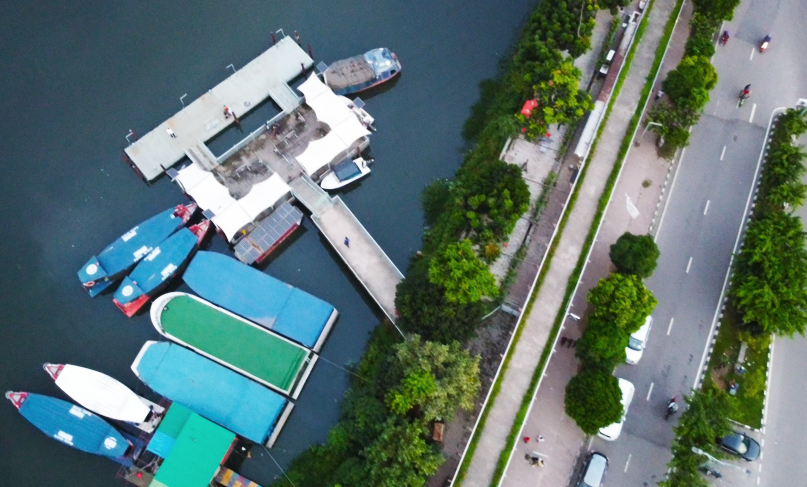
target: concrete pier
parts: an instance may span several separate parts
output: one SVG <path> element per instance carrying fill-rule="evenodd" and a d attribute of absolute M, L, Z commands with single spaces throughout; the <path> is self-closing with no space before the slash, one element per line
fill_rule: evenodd
<path fill-rule="evenodd" d="M 203 143 L 235 123 L 235 116 L 225 116 L 225 107 L 237 116 L 242 116 L 270 97 L 288 114 L 300 105 L 301 101 L 287 83 L 301 74 L 303 65 L 306 69 L 314 65 L 311 58 L 291 37 L 285 37 L 276 44 L 212 89 L 186 106 L 180 111 L 125 149 L 127 156 L 147 180 L 153 180 L 168 168 L 187 156 L 195 161 L 201 160 L 200 165 L 208 170 L 215 160 Z"/>

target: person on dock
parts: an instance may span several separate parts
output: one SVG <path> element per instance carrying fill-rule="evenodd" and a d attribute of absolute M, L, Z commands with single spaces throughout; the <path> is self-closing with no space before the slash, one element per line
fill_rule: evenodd
<path fill-rule="evenodd" d="M 230 110 L 226 105 L 224 108 L 224 115 L 225 119 L 229 119 L 230 114 Z"/>
<path fill-rule="evenodd" d="M 348 237 L 345 237 L 344 242 L 345 246 L 349 248 L 350 246 L 350 242 Z"/>
<path fill-rule="evenodd" d="M 168 135 L 172 138 L 177 138 L 176 134 L 175 134 L 171 128 L 166 128 Z"/>

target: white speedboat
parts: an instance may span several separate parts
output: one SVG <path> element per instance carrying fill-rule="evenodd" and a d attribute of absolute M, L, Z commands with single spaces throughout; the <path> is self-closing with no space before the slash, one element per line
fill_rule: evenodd
<path fill-rule="evenodd" d="M 369 165 L 375 161 L 372 159 L 366 160 L 361 157 L 354 159 L 348 158 L 333 166 L 332 170 L 321 180 L 320 185 L 324 190 L 334 190 L 345 186 L 369 174 L 370 170 Z"/>

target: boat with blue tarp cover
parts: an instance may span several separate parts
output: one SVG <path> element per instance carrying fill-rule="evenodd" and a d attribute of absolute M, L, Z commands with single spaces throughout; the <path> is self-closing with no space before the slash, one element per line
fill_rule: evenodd
<path fill-rule="evenodd" d="M 401 70 L 401 64 L 396 55 L 386 48 L 378 48 L 361 55 L 334 62 L 323 71 L 324 83 L 329 86 L 336 95 L 344 95 L 359 92 L 370 88 L 394 78 Z"/>
<path fill-rule="evenodd" d="M 81 407 L 59 399 L 34 393 L 8 391 L 6 396 L 18 409 L 22 416 L 47 435 L 79 450 L 115 459 L 122 459 L 133 445 L 123 435 L 101 418 Z"/>
<path fill-rule="evenodd" d="M 369 167 L 374 161 L 373 159 L 366 160 L 362 157 L 354 158 L 350 157 L 332 166 L 332 171 L 324 176 L 320 183 L 321 187 L 326 190 L 334 190 L 348 185 L 357 180 L 369 175 L 371 171 Z"/>
<path fill-rule="evenodd" d="M 251 321 L 297 342 L 318 353 L 338 316 L 337 310 L 329 303 L 274 278 L 265 273 L 219 253 L 199 251 L 191 261 L 182 277 L 189 287 L 203 298 Z"/>
<path fill-rule="evenodd" d="M 187 223 L 197 208 L 195 202 L 187 205 L 179 205 L 154 216 L 131 229 L 108 246 L 99 254 L 91 258 L 77 273 L 80 281 L 89 294 L 94 297 L 120 278 L 165 239 Z"/>
<path fill-rule="evenodd" d="M 271 447 L 282 429 L 294 405 L 281 395 L 217 363 L 179 345 L 168 342 L 147 341 L 143 346 L 131 367 L 135 374 L 155 392 L 187 408 L 244 438 Z"/>
<path fill-rule="evenodd" d="M 153 296 L 167 284 L 184 266 L 193 252 L 201 243 L 210 227 L 210 220 L 205 220 L 188 228 L 182 228 L 152 250 L 144 259 L 140 261 L 130 274 L 124 278 L 113 299 L 114 303 L 126 316 L 131 317 Z"/>

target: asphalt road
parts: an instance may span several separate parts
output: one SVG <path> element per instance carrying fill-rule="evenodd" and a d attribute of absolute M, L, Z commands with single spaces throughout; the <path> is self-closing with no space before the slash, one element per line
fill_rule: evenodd
<path fill-rule="evenodd" d="M 606 454 L 611 459 L 605 486 L 637 486 L 654 485 L 663 478 L 670 455 L 673 420 L 666 422 L 663 417 L 664 404 L 673 396 L 691 391 L 710 332 L 753 179 L 771 113 L 776 107 L 794 106 L 800 98 L 807 98 L 807 59 L 803 54 L 807 41 L 807 8 L 798 0 L 755 0 L 743 3 L 732 22 L 725 24 L 732 36 L 727 46 L 720 46 L 713 61 L 721 78 L 699 124 L 693 129 L 690 145 L 683 158 L 656 238 L 662 254 L 655 274 L 646 282 L 660 302 L 653 314 L 654 322 L 645 354 L 638 365 L 620 367 L 615 374 L 634 383 L 636 390 L 621 437 L 613 443 L 594 437 L 591 447 Z M 805 482 L 807 466 L 803 460 L 807 444 L 807 428 L 803 419 L 807 408 L 807 378 L 802 372 L 807 364 L 807 341 L 780 339 L 776 343 L 767 430 L 755 435 L 763 444 L 763 457 L 752 465 L 737 461 L 738 469 L 723 468 L 724 483 L 735 485 L 793 485 Z M 742 108 L 736 105 L 740 89 L 751 82 L 753 95 Z M 774 38 L 768 51 L 761 55 L 758 50 L 759 41 L 769 32 Z"/>

